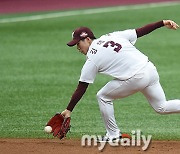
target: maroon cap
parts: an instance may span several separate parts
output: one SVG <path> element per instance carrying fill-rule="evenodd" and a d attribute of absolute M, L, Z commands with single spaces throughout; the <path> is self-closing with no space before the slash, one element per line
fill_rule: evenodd
<path fill-rule="evenodd" d="M 84 39 L 88 37 L 92 39 L 95 39 L 95 37 L 93 33 L 89 28 L 85 27 L 80 27 L 76 29 L 75 29 L 72 34 L 72 38 L 74 38 L 68 43 L 66 44 L 71 47 L 72 46 L 76 45 L 79 41 Z"/>

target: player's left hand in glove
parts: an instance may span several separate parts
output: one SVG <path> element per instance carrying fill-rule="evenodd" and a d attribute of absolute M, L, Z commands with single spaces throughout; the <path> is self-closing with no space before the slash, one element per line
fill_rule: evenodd
<path fill-rule="evenodd" d="M 54 115 L 49 121 L 46 126 L 51 126 L 52 129 L 51 134 L 52 132 L 54 137 L 58 137 L 60 139 L 64 139 L 62 138 L 66 137 L 66 135 L 70 129 L 70 122 L 71 118 L 70 117 L 66 117 L 63 115 L 59 113 L 58 113 Z"/>

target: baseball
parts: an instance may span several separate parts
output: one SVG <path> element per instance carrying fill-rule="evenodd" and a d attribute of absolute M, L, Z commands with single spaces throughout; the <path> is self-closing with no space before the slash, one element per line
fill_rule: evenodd
<path fill-rule="evenodd" d="M 51 133 L 52 131 L 52 127 L 50 126 L 46 126 L 44 129 L 45 132 L 47 133 Z"/>

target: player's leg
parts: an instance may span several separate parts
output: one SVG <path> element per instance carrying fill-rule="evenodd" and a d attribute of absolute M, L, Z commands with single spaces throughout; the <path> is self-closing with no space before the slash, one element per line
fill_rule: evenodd
<path fill-rule="evenodd" d="M 180 100 L 171 100 L 167 101 L 165 95 L 165 94 L 159 82 L 159 76 L 156 69 L 154 65 L 150 62 L 148 65 L 147 69 L 147 73 L 149 77 L 149 83 L 147 87 L 142 90 L 141 91 L 147 99 L 150 104 L 154 109 L 157 112 L 161 114 L 174 113 L 180 113 Z"/>
<path fill-rule="evenodd" d="M 147 82 L 146 78 L 144 78 L 144 74 L 143 73 L 139 73 L 132 78 L 128 80 L 124 81 L 121 81 L 117 79 L 113 80 L 109 82 L 97 93 L 97 97 L 100 109 L 107 133 L 108 136 L 113 137 L 118 137 L 120 134 L 119 129 L 116 123 L 114 115 L 113 100 L 116 99 L 126 97 L 133 94 L 146 86 Z"/>
<path fill-rule="evenodd" d="M 167 101 L 163 90 L 158 80 L 157 83 L 154 84 L 145 88 L 142 92 L 145 96 L 149 102 L 156 112 L 160 113 L 161 114 L 176 113 L 180 113 L 180 100 L 176 99 L 177 100 L 171 100 Z"/>

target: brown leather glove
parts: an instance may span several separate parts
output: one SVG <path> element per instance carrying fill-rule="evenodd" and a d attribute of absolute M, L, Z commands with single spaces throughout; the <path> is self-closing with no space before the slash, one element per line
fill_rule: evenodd
<path fill-rule="evenodd" d="M 71 118 L 70 117 L 66 118 L 65 118 L 62 114 L 58 113 L 54 115 L 49 121 L 46 126 L 51 126 L 52 128 L 51 134 L 52 132 L 54 137 L 58 137 L 60 140 L 64 138 L 70 129 L 70 122 Z"/>

